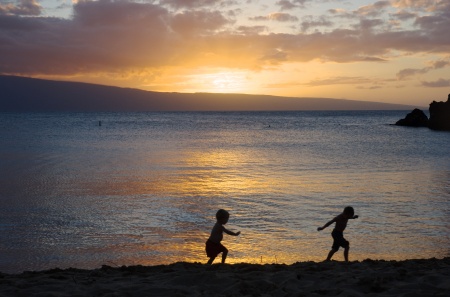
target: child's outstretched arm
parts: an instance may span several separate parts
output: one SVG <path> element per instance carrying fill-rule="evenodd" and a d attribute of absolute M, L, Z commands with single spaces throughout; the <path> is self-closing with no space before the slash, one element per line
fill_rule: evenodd
<path fill-rule="evenodd" d="M 240 231 L 236 232 L 233 232 L 229 230 L 224 227 L 223 226 L 223 231 L 229 235 L 237 236 L 240 235 Z"/>
<path fill-rule="evenodd" d="M 359 216 L 358 215 L 354 215 L 351 219 L 357 219 Z"/>
<path fill-rule="evenodd" d="M 317 230 L 319 231 L 323 230 L 330 225 L 336 221 L 336 218 L 334 218 L 334 219 L 328 222 L 322 227 L 318 227 Z"/>

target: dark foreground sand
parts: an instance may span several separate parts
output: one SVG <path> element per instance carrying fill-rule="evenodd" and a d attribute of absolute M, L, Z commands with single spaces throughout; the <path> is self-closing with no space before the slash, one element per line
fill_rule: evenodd
<path fill-rule="evenodd" d="M 368 260 L 346 263 L 333 261 L 320 263 L 310 262 L 301 262 L 290 265 L 272 264 L 261 265 L 253 264 L 216 265 L 208 266 L 196 263 L 179 263 L 157 266 L 134 266 L 113 268 L 108 266 L 93 270 L 68 269 L 64 270 L 56 269 L 38 272 L 26 272 L 19 274 L 0 274 L 0 296 L 409 296 L 450 296 L 450 258 L 438 259 L 395 261 Z"/>

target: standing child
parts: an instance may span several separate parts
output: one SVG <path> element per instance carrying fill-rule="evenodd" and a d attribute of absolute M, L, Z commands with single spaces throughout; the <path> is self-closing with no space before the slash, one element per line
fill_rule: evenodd
<path fill-rule="evenodd" d="M 327 257 L 326 261 L 330 261 L 334 253 L 338 251 L 340 247 L 344 247 L 344 253 L 345 261 L 348 262 L 349 246 L 349 242 L 343 236 L 343 232 L 347 225 L 348 219 L 355 219 L 359 217 L 354 214 L 354 209 L 350 206 L 346 206 L 343 212 L 330 221 L 326 223 L 323 227 L 320 227 L 316 230 L 320 231 L 324 229 L 333 223 L 336 223 L 334 229 L 331 233 L 334 241 L 333 242 L 332 248 L 329 253 Z"/>
<path fill-rule="evenodd" d="M 212 230 L 209 238 L 206 243 L 206 255 L 210 258 L 207 264 L 211 265 L 214 260 L 219 253 L 222 253 L 222 263 L 224 263 L 227 256 L 228 252 L 227 248 L 221 244 L 223 237 L 223 232 L 224 232 L 230 235 L 237 236 L 241 233 L 239 232 L 234 232 L 230 231 L 223 226 L 228 222 L 229 217 L 229 213 L 225 210 L 219 209 L 216 214 L 217 221 Z"/>

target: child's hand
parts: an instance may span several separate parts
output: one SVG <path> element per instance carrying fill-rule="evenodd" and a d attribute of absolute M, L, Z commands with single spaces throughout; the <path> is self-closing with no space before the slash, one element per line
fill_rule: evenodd
<path fill-rule="evenodd" d="M 236 234 L 236 236 L 239 236 L 241 232 L 239 230 Z"/>
<path fill-rule="evenodd" d="M 322 227 L 318 227 L 317 230 L 318 231 L 324 230 L 323 229 Z"/>
<path fill-rule="evenodd" d="M 356 219 L 360 216 L 356 215 L 352 218 Z"/>

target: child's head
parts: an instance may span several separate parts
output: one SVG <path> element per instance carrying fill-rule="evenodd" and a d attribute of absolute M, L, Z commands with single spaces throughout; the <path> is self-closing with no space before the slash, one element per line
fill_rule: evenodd
<path fill-rule="evenodd" d="M 223 224 L 226 224 L 229 218 L 229 214 L 226 210 L 222 209 L 219 209 L 216 214 L 216 217 L 217 221 Z"/>
<path fill-rule="evenodd" d="M 349 206 L 347 206 L 346 208 L 345 206 L 344 213 L 345 215 L 350 218 L 354 216 L 354 211 L 353 207 Z"/>

